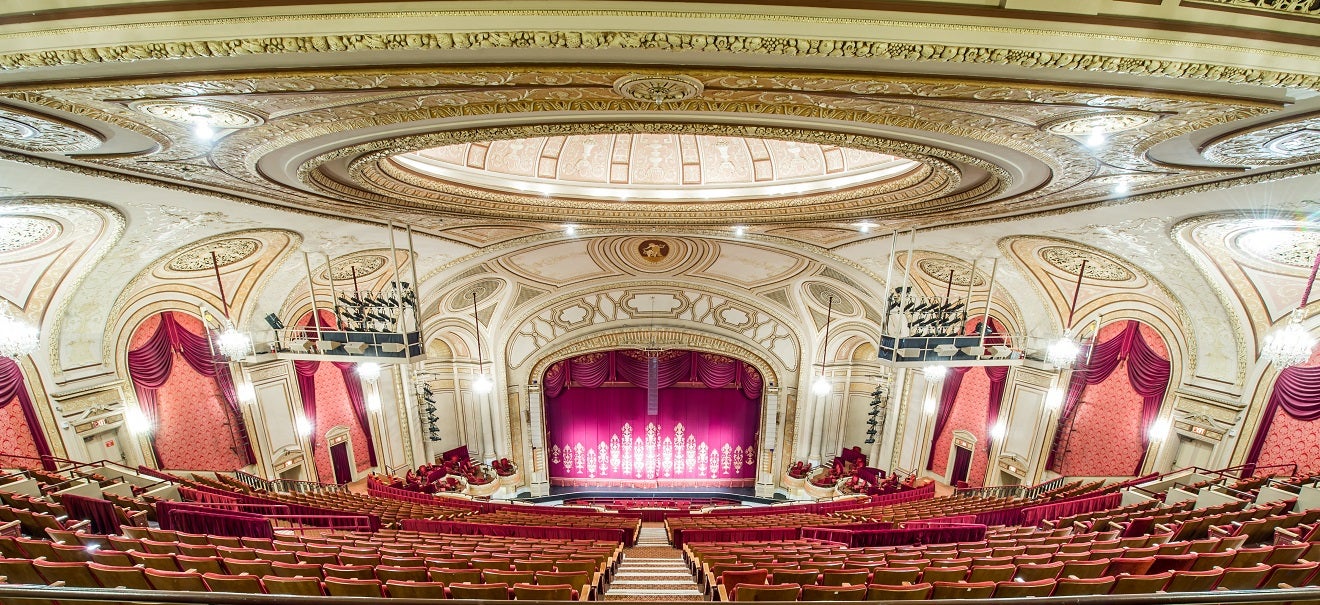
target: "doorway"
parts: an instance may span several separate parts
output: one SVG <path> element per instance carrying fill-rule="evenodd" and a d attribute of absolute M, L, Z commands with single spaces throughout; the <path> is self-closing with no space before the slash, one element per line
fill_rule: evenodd
<path fill-rule="evenodd" d="M 956 486 L 961 482 L 966 482 L 970 468 L 972 457 L 972 450 L 961 446 L 957 445 L 954 452 L 954 459 L 950 479 L 950 483 Z"/>
<path fill-rule="evenodd" d="M 350 465 L 347 442 L 341 442 L 330 446 L 330 457 L 335 479 L 335 483 L 343 485 L 352 481 L 352 470 Z"/>
<path fill-rule="evenodd" d="M 1196 467 L 1204 468 L 1208 467 L 1215 447 L 1209 442 L 1178 434 L 1178 442 L 1173 464 L 1173 469 Z"/>
<path fill-rule="evenodd" d="M 84 442 L 88 455 L 88 460 L 93 462 L 103 460 L 121 464 L 125 463 L 124 453 L 120 446 L 118 431 L 111 430 L 84 437 Z"/>

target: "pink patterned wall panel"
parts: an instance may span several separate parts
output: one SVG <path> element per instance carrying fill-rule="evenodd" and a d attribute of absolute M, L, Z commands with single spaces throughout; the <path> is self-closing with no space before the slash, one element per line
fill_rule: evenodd
<path fill-rule="evenodd" d="M 977 440 L 968 474 L 968 484 L 977 488 L 983 485 L 988 466 L 988 438 L 985 426 L 988 412 L 990 382 L 984 370 L 980 368 L 973 368 L 964 375 L 950 418 L 944 429 L 937 438 L 932 471 L 941 475 L 948 472 L 948 460 L 955 430 L 965 430 L 976 436 Z"/>
<path fill-rule="evenodd" d="M 188 366 L 180 354 L 174 353 L 170 378 L 158 391 L 159 406 L 156 435 L 156 445 L 162 468 L 219 471 L 231 471 L 245 467 L 234 425 L 242 420 L 232 417 L 215 380 L 201 375 Z M 160 315 L 155 315 L 144 321 L 135 331 L 130 341 L 130 348 L 136 348 L 149 338 L 160 322 Z M 204 334 L 204 329 L 199 318 L 177 311 L 174 318 L 186 329 L 195 334 Z"/>
<path fill-rule="evenodd" d="M 1296 463 L 1300 472 L 1313 472 L 1320 471 L 1320 426 L 1316 421 L 1308 422 L 1299 420 L 1280 410 L 1276 415 L 1270 427 L 1258 462 L 1259 466 Z M 1310 367 L 1320 366 L 1320 347 L 1317 347 L 1312 356 L 1304 365 Z M 1262 400 L 1259 404 L 1262 408 L 1266 402 Z M 1243 434 L 1255 435 L 1254 432 Z M 1269 391 L 1265 391 L 1267 399 Z"/>
<path fill-rule="evenodd" d="M 1060 468 L 1062 474 L 1069 476 L 1124 476 L 1133 474 L 1142 455 L 1140 419 L 1143 399 L 1131 387 L 1126 361 L 1123 361 L 1105 381 L 1098 385 L 1090 386 L 1083 390 L 1077 413 L 1070 427 L 1066 425 L 1059 430 L 1072 431 L 1066 439 L 1067 449 Z M 1168 358 L 1167 347 L 1156 330 L 1144 324 L 1138 324 L 1142 337 L 1153 350 L 1162 357 Z M 1098 341 L 1103 342 L 1114 337 L 1124 329 L 1126 321 L 1117 321 L 1102 326 Z"/>
<path fill-rule="evenodd" d="M 0 411 L 0 454 L 7 454 L 19 456 L 34 457 L 39 455 L 21 407 L 15 398 L 9 401 Z M 0 457 L 0 465 L 7 467 L 25 467 L 40 468 L 40 463 L 35 461 L 28 461 L 5 457 Z"/>
<path fill-rule="evenodd" d="M 358 425 L 352 411 L 344 381 L 341 371 L 331 363 L 323 362 L 318 369 L 315 378 L 317 392 L 315 462 L 320 481 L 333 483 L 334 477 L 333 467 L 330 461 L 328 444 L 325 433 L 332 428 L 340 425 L 349 426 L 355 463 L 357 471 L 364 471 L 370 468 L 367 450 L 367 437 Z"/>

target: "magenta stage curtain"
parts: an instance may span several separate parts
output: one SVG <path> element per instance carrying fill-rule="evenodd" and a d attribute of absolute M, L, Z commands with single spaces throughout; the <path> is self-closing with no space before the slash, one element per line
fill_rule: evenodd
<path fill-rule="evenodd" d="M 1244 463 L 1247 467 L 1247 474 L 1253 473 L 1256 463 L 1260 457 L 1275 416 L 1280 410 L 1296 419 L 1309 422 L 1320 419 L 1320 366 L 1310 367 L 1295 366 L 1286 368 L 1280 372 L 1275 382 Z"/>
<path fill-rule="evenodd" d="M 196 372 L 217 382 L 236 433 L 238 444 L 247 464 L 253 464 L 256 460 L 245 425 L 228 363 L 214 355 L 207 337 L 191 333 L 176 320 L 173 311 L 161 313 L 161 320 L 152 336 L 138 348 L 128 353 L 130 376 L 133 383 L 142 414 L 154 427 L 158 419 L 158 404 L 157 391 L 168 381 L 173 369 L 173 353 L 177 351 L 188 365 Z M 160 465 L 164 468 L 165 462 L 159 458 L 153 432 L 148 435 L 149 444 Z"/>
<path fill-rule="evenodd" d="M 568 362 L 565 361 L 556 363 L 546 370 L 542 383 L 543 389 L 543 395 L 547 399 L 559 396 L 567 384 L 568 380 Z"/>
<path fill-rule="evenodd" d="M 369 423 L 369 418 L 362 386 L 361 380 L 356 371 L 357 364 L 350 362 L 332 362 L 341 371 L 353 413 L 356 421 L 366 437 L 366 441 L 369 464 L 373 466 L 377 466 L 377 459 Z"/>
<path fill-rule="evenodd" d="M 1005 366 L 985 366 L 984 370 L 990 382 L 989 399 L 987 410 L 987 435 L 991 433 L 991 430 L 998 422 L 1006 385 L 1009 368 Z M 991 447 L 991 441 L 986 439 L 986 450 L 989 451 Z"/>
<path fill-rule="evenodd" d="M 542 379 L 543 389 L 547 399 L 557 397 L 563 389 L 573 387 L 596 388 L 611 382 L 625 382 L 645 389 L 649 383 L 648 356 L 640 351 L 624 350 L 593 353 L 558 362 L 547 369 Z M 700 383 L 710 388 L 739 387 L 748 399 L 759 399 L 763 388 L 762 377 L 754 367 L 739 360 L 713 354 L 690 351 L 674 350 L 660 353 L 656 365 L 658 388 L 667 388 L 679 383 Z"/>
<path fill-rule="evenodd" d="M 315 430 L 316 420 L 316 402 L 315 375 L 320 365 L 320 361 L 295 360 L 294 365 L 305 419 Z M 314 450 L 316 440 L 314 435 L 309 437 L 309 447 Z"/>
<path fill-rule="evenodd" d="M 963 377 L 972 367 L 954 367 L 949 369 L 949 373 L 945 376 L 935 417 L 933 436 L 928 455 L 927 470 L 933 470 L 934 455 L 939 436 L 947 424 L 951 415 Z"/>
<path fill-rule="evenodd" d="M 34 406 L 20 366 L 15 360 L 7 357 L 0 357 L 0 409 L 16 401 L 19 405 L 38 454 L 41 458 L 43 468 L 52 471 L 56 470 L 52 451 L 46 438 L 38 415 Z"/>

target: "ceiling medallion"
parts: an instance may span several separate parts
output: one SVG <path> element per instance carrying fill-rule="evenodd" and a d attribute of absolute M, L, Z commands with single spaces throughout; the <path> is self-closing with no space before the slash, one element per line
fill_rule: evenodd
<path fill-rule="evenodd" d="M 472 305 L 482 303 L 489 299 L 501 290 L 505 283 L 502 279 L 486 278 L 473 283 L 460 289 L 450 296 L 446 303 L 449 310 L 455 312 L 471 309 Z"/>
<path fill-rule="evenodd" d="M 1253 257 L 1270 262 L 1296 268 L 1309 269 L 1317 252 L 1320 251 L 1320 231 L 1305 231 L 1278 229 L 1256 229 L 1243 234 L 1236 238 L 1235 246 Z"/>
<path fill-rule="evenodd" d="M 941 283 L 948 283 L 950 279 L 950 272 L 953 271 L 952 283 L 956 286 L 967 287 L 971 276 L 971 267 L 965 264 L 937 259 L 923 259 L 916 262 L 916 266 L 925 274 Z M 975 277 L 974 287 L 980 287 L 985 285 L 985 279 L 978 273 Z"/>
<path fill-rule="evenodd" d="M 166 267 L 171 270 L 183 272 L 196 271 L 211 271 L 215 266 L 210 255 L 214 252 L 219 266 L 224 267 L 241 261 L 252 256 L 261 246 L 261 242 L 255 239 L 247 238 L 233 238 L 194 246 L 177 255 L 167 263 Z"/>
<path fill-rule="evenodd" d="M 624 98 L 660 105 L 679 102 L 698 97 L 703 93 L 704 85 L 698 80 L 689 76 L 677 75 L 631 75 L 617 79 L 613 86 L 615 92 Z"/>
<path fill-rule="evenodd" d="M 1048 132 L 1068 136 L 1088 136 L 1096 133 L 1109 134 L 1139 128 L 1157 120 L 1158 116 L 1149 113 L 1128 111 L 1118 111 L 1114 112 L 1090 113 L 1081 116 L 1073 115 L 1044 123 L 1041 127 Z"/>
<path fill-rule="evenodd" d="M 812 282 L 807 285 L 807 290 L 817 303 L 824 307 L 831 308 L 832 312 L 844 315 L 854 315 L 857 311 L 850 299 L 844 296 L 834 288 L 826 284 L 818 282 Z"/>
<path fill-rule="evenodd" d="M 56 152 L 63 153 L 89 150 L 99 146 L 102 141 L 101 137 L 89 130 L 72 124 L 9 108 L 0 108 L 0 146 L 35 152 Z"/>
<path fill-rule="evenodd" d="M 260 115 L 232 104 L 209 100 L 201 100 L 184 102 L 167 100 L 148 100 L 131 103 L 130 108 L 146 115 L 172 122 L 187 124 L 195 124 L 200 118 L 213 128 L 220 129 L 238 129 L 254 127 L 263 124 L 264 120 Z"/>
<path fill-rule="evenodd" d="M 350 280 L 355 276 L 360 277 L 369 275 L 381 269 L 388 261 L 387 257 L 375 254 L 362 254 L 349 257 L 342 257 L 331 261 L 331 272 L 335 281 Z M 327 271 L 323 268 L 318 276 L 324 282 L 327 278 Z"/>
<path fill-rule="evenodd" d="M 652 239 L 647 239 L 639 243 L 637 251 L 640 257 L 646 261 L 652 263 L 659 263 L 665 260 L 668 256 L 670 252 L 670 247 L 668 243 L 662 240 Z"/>
<path fill-rule="evenodd" d="M 1215 141 L 1206 148 L 1204 156 L 1212 160 L 1227 164 L 1255 166 L 1295 164 L 1320 160 L 1320 116 L 1311 116 L 1253 130 L 1241 131 Z"/>
<path fill-rule="evenodd" d="M 60 230 L 59 224 L 55 221 L 39 217 L 23 216 L 0 216 L 0 253 L 12 252 L 35 246 L 55 236 Z"/>
<path fill-rule="evenodd" d="M 1131 280 L 1136 277 L 1134 273 L 1114 260 L 1097 254 L 1069 247 L 1059 246 L 1049 246 L 1041 248 L 1038 252 L 1041 258 L 1055 267 L 1071 275 L 1075 275 L 1079 272 L 1082 262 L 1086 261 L 1085 278 L 1105 281 L 1121 282 Z"/>

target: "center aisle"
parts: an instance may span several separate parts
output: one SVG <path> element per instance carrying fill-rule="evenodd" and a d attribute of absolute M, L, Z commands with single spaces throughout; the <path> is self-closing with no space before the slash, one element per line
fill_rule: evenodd
<path fill-rule="evenodd" d="M 626 550 L 624 558 L 605 595 L 605 600 L 674 601 L 702 601 L 703 595 L 682 558 L 681 551 L 669 545 L 663 524 L 651 522 L 643 525 L 636 545 Z"/>

